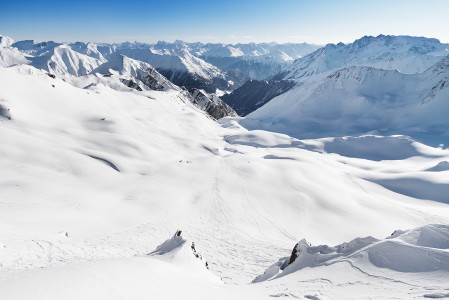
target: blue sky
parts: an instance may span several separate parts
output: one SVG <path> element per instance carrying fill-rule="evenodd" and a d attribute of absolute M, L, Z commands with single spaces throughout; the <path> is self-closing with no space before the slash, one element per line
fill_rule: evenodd
<path fill-rule="evenodd" d="M 17 40 L 24 39 L 68 41 L 78 40 L 104 42 L 134 41 L 151 42 L 159 40 L 173 41 L 178 38 L 187 41 L 220 42 L 226 43 L 271 41 L 282 42 L 306 42 L 322 44 L 330 42 L 350 42 L 364 35 L 395 34 L 435 37 L 444 42 L 449 42 L 449 0 L 284 0 L 164 0 L 107 1 L 99 0 L 80 0 L 76 1 L 58 0 L 24 1 L 16 0 L 0 0 L 0 34 L 7 35 Z"/>

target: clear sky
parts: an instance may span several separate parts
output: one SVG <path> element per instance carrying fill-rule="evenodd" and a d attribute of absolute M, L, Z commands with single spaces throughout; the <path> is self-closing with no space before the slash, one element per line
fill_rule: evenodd
<path fill-rule="evenodd" d="M 247 0 L 127 0 L 79 0 L 75 1 L 59 0 L 22 1 L 18 0 L 0 0 L 0 34 L 7 35 L 17 40 L 24 39 L 66 41 L 86 41 L 109 42 L 131 41 L 154 42 L 158 40 L 172 41 L 178 39 L 189 41 L 216 42 L 234 43 L 239 42 L 305 42 L 321 44 L 332 42 L 350 42 L 365 35 L 392 34 L 434 37 L 449 43 L 449 0 Z"/>

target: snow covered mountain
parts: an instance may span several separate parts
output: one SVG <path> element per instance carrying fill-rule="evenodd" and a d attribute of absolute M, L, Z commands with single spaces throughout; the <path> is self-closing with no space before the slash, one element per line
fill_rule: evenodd
<path fill-rule="evenodd" d="M 274 94 L 271 90 L 277 90 L 278 82 L 283 80 L 296 81 L 297 85 L 308 84 L 314 85 L 316 81 L 321 80 L 332 73 L 340 69 L 354 67 L 371 67 L 384 70 L 397 70 L 402 73 L 410 74 L 423 72 L 436 63 L 443 57 L 449 54 L 449 45 L 441 43 L 435 39 L 405 36 L 388 36 L 380 35 L 376 37 L 366 36 L 350 44 L 329 44 L 303 57 L 296 59 L 292 64 L 275 69 L 277 74 L 266 70 L 265 74 L 270 74 L 268 78 L 273 80 L 273 87 L 258 99 L 253 99 L 249 102 L 247 98 L 240 97 L 249 86 L 245 86 L 242 90 L 236 89 L 231 97 L 233 103 L 241 103 L 246 102 L 246 115 L 260 107 L 256 103 L 266 103 L 279 94 L 287 91 L 290 89 L 283 89 Z M 252 82 L 253 85 L 263 85 L 263 83 Z M 266 78 L 250 78 L 254 79 L 268 79 Z"/>
<path fill-rule="evenodd" d="M 297 84 L 291 80 L 260 80 L 250 80 L 229 94 L 224 94 L 221 98 L 237 112 L 239 116 L 245 116 L 259 108 L 275 97 L 284 93 L 293 88 Z"/>
<path fill-rule="evenodd" d="M 51 41 L 36 43 L 32 40 L 14 42 L 10 39 L 3 38 L 2 52 L 9 52 L 2 55 L 2 65 L 7 66 L 26 63 L 26 57 L 31 57 L 30 63 L 34 66 L 59 75 L 66 75 L 83 76 L 89 74 L 94 69 L 117 56 L 121 55 L 150 64 L 160 73 L 170 80 L 174 84 L 187 89 L 202 89 L 209 93 L 224 91 L 231 91 L 251 79 L 267 79 L 284 70 L 295 59 L 311 52 L 317 48 L 317 46 L 306 44 L 277 44 L 273 43 L 228 45 L 220 44 L 186 43 L 178 40 L 172 43 L 162 42 L 150 44 L 136 42 L 132 43 L 128 42 L 117 44 L 102 44 L 78 42 L 66 44 Z M 10 61 L 6 62 L 6 56 Z"/>
<path fill-rule="evenodd" d="M 149 64 L 126 57 L 122 55 L 117 55 L 110 58 L 110 60 L 92 71 L 92 74 L 99 73 L 107 77 L 114 76 L 119 77 L 122 82 L 129 87 L 132 87 L 138 90 L 148 89 L 153 90 L 160 90 L 164 91 L 171 90 L 175 90 L 180 91 L 180 88 L 172 83 L 159 73 Z"/>
<path fill-rule="evenodd" d="M 118 90 L 126 90 L 125 86 L 138 91 L 147 90 L 173 90 L 181 93 L 182 97 L 196 104 L 201 109 L 207 112 L 214 118 L 219 118 L 225 116 L 234 116 L 235 112 L 225 103 L 215 95 L 204 92 L 200 102 L 193 91 L 201 89 L 195 87 L 211 87 L 207 84 L 216 81 L 219 76 L 224 77 L 220 70 L 193 56 L 184 49 L 164 55 L 160 55 L 159 51 L 148 49 L 149 45 L 137 43 L 128 43 L 117 45 L 98 44 L 78 42 L 69 44 L 63 44 L 52 42 L 36 43 L 30 40 L 15 42 L 11 38 L 2 37 L 0 52 L 0 65 L 4 67 L 25 64 L 29 64 L 38 69 L 45 70 L 52 76 L 58 76 L 79 87 L 90 87 L 98 84 L 102 84 Z M 183 74 L 190 78 L 199 79 L 190 86 L 190 93 L 182 91 L 180 87 L 172 83 L 174 78 L 170 82 L 151 65 L 145 62 L 154 60 L 161 66 L 172 70 L 177 69 L 178 75 Z M 135 60 L 119 53 L 122 52 L 142 60 Z M 217 90 L 214 85 L 213 91 Z"/>
<path fill-rule="evenodd" d="M 417 74 L 403 74 L 396 71 L 375 69 L 371 67 L 350 67 L 339 70 L 329 75 L 325 79 L 310 83 L 304 83 L 274 99 L 264 106 L 251 114 L 242 123 L 250 127 L 270 129 L 299 137 L 313 138 L 326 136 L 357 135 L 369 133 L 375 133 L 387 135 L 394 134 L 405 134 L 434 144 L 449 143 L 448 125 L 446 116 L 449 111 L 449 91 L 447 83 L 449 79 L 448 57 L 446 57 L 425 72 Z"/>
<path fill-rule="evenodd" d="M 232 84 L 227 81 L 224 73 L 216 67 L 193 55 L 186 48 L 178 49 L 157 49 L 119 49 L 117 53 L 148 63 L 155 67 L 158 71 L 172 82 L 179 86 L 185 86 L 187 89 L 196 88 L 204 89 L 210 92 L 215 92 L 217 88 L 224 90 L 232 89 Z"/>
<path fill-rule="evenodd" d="M 227 72 L 236 83 L 237 87 L 243 84 L 249 80 L 266 80 L 283 71 L 296 59 L 306 55 L 318 48 L 318 46 L 307 44 L 287 44 L 265 43 L 259 44 L 251 43 L 249 44 L 238 44 L 234 45 L 216 44 L 205 44 L 198 52 L 206 61 L 214 65 Z"/>
<path fill-rule="evenodd" d="M 81 76 L 87 75 L 94 69 L 106 61 L 103 56 L 94 50 L 94 45 L 90 44 L 90 46 L 82 47 L 80 43 L 74 44 L 74 48 L 79 51 L 75 51 L 71 46 L 64 44 L 56 43 L 52 41 L 47 42 L 37 43 L 31 40 L 22 41 L 16 42 L 11 46 L 16 48 L 28 56 L 27 58 L 32 66 L 60 76 L 68 75 Z"/>
<path fill-rule="evenodd" d="M 444 115 L 448 113 L 448 56 L 439 56 L 445 53 L 444 45 L 433 39 L 380 36 L 376 38 L 365 37 L 349 45 L 329 45 L 294 63 L 285 77 L 296 82 L 295 87 L 280 95 L 249 115 L 242 123 L 250 128 L 260 128 L 281 132 L 301 138 L 313 138 L 331 136 L 359 135 L 368 133 L 389 134 L 406 134 L 430 143 L 436 144 L 449 142 L 449 133 L 446 129 L 448 124 Z M 414 73 L 408 74 L 393 69 L 402 67 Z M 403 62 L 417 61 L 414 69 Z M 428 63 L 438 61 L 429 67 Z M 427 69 L 422 70 L 425 65 Z"/>
<path fill-rule="evenodd" d="M 10 66 L 30 63 L 27 59 L 27 55 L 21 52 L 16 48 L 11 46 L 14 42 L 15 41 L 11 38 L 4 36 L 0 36 L 0 67 L 8 67 Z"/>
<path fill-rule="evenodd" d="M 102 61 L 80 53 L 73 50 L 68 45 L 60 45 L 36 56 L 30 57 L 31 65 L 39 69 L 45 70 L 53 74 L 60 75 L 67 75 L 82 76 L 86 75 L 103 63 Z"/>
<path fill-rule="evenodd" d="M 108 78 L 115 77 L 122 83 L 128 87 L 140 91 L 146 90 L 169 91 L 178 91 L 181 97 L 187 99 L 200 109 L 204 111 L 213 118 L 218 119 L 228 116 L 236 116 L 234 110 L 214 94 L 209 94 L 202 90 L 198 89 L 184 90 L 172 83 L 157 71 L 149 64 L 129 58 L 123 55 L 116 55 L 111 57 L 109 61 L 91 72 L 94 73 L 99 73 Z M 108 81 L 110 87 L 115 88 L 115 86 Z M 93 82 L 97 82 L 94 78 Z M 92 81 L 91 77 L 88 78 Z"/>
<path fill-rule="evenodd" d="M 444 56 L 449 55 L 449 45 L 440 43 L 437 39 L 405 36 L 388 36 L 380 35 L 376 37 L 366 36 L 349 44 L 329 44 L 324 47 L 319 49 L 303 58 L 297 60 L 285 71 L 284 79 L 298 79 L 332 71 L 347 67 L 356 66 L 365 66 L 388 70 L 397 70 L 402 73 L 419 73 L 424 71 L 437 62 Z"/>
<path fill-rule="evenodd" d="M 214 94 L 209 94 L 203 90 L 197 89 L 193 89 L 189 91 L 190 97 L 191 102 L 217 120 L 228 116 L 232 117 L 236 117 L 237 115 L 236 113 L 229 105 Z"/>
<path fill-rule="evenodd" d="M 279 44 L 272 42 L 274 43 L 251 43 L 243 44 L 245 43 L 233 44 L 213 44 L 215 43 L 202 44 L 195 43 L 189 45 L 193 52 L 205 57 L 263 57 L 272 56 L 284 61 L 292 61 L 308 54 L 319 48 L 319 46 L 305 43 L 293 43 Z"/>
<path fill-rule="evenodd" d="M 71 49 L 79 53 L 89 56 L 98 60 L 102 62 L 106 62 L 108 60 L 103 56 L 102 51 L 104 51 L 107 56 L 108 52 L 109 51 L 105 51 L 107 49 L 102 49 L 102 47 L 94 43 L 88 42 L 89 43 L 79 42 L 69 44 L 69 45 Z"/>
<path fill-rule="evenodd" d="M 118 52 L 130 57 L 150 63 L 160 72 L 176 84 L 188 88 L 197 88 L 204 89 L 209 92 L 215 92 L 216 87 L 222 90 L 232 90 L 251 79 L 267 79 L 282 71 L 295 59 L 309 53 L 318 48 L 318 46 L 307 44 L 288 44 L 262 43 L 238 44 L 234 45 L 220 44 L 186 43 L 182 41 L 176 41 L 172 43 L 160 42 L 153 45 L 148 45 L 137 43 L 126 43 L 116 45 Z M 150 54 L 146 50 L 150 49 Z"/>
<path fill-rule="evenodd" d="M 133 48 L 151 53 L 144 44 L 113 46 L 79 44 L 75 45 L 16 43 L 16 49 L 28 59 L 51 57 L 63 75 L 54 75 L 28 64 L 0 67 L 0 179 L 0 294 L 7 299 L 161 299 L 272 299 L 278 297 L 317 299 L 347 299 L 357 295 L 377 299 L 446 296 L 447 290 L 449 151 L 440 147 L 427 146 L 408 137 L 371 135 L 303 140 L 279 133 L 243 128 L 235 117 L 212 120 L 232 113 L 217 96 L 200 89 L 184 90 L 169 81 L 150 64 L 119 54 L 120 49 Z M 269 102 L 250 116 L 272 106 L 278 110 L 266 111 L 267 120 L 275 112 L 291 111 L 290 120 L 298 123 L 297 106 L 290 96 L 303 97 L 299 105 L 315 113 L 320 112 L 334 130 L 358 130 L 383 117 L 390 125 L 393 112 L 402 111 L 393 128 L 412 128 L 414 133 L 431 133 L 435 136 L 446 134 L 448 56 L 421 73 L 411 74 L 365 66 L 344 67 L 308 84 L 303 82 Z M 76 60 L 101 62 L 101 56 L 106 60 L 86 75 L 70 75 L 68 66 L 77 67 Z M 292 257 L 292 246 L 303 239 L 296 247 L 296 257 L 288 267 L 275 258 Z M 353 124 L 333 123 L 331 105 L 334 101 L 338 119 L 352 120 Z M 346 98 L 346 92 L 365 97 L 355 104 Z M 266 127 L 285 129 L 274 117 Z M 60 51 L 73 56 L 71 60 L 55 59 Z M 426 127 L 411 127 L 416 120 L 426 120 Z M 269 268 L 259 283 L 247 284 Z M 314 115 L 299 115 L 305 125 Z M 268 82 L 259 89 L 274 93 Z M 4 49 L 13 49 L 11 42 L 5 42 Z M 399 227 L 391 239 L 382 240 Z M 365 122 L 358 115 L 365 111 Z M 336 109 L 343 103 L 347 109 Z"/>

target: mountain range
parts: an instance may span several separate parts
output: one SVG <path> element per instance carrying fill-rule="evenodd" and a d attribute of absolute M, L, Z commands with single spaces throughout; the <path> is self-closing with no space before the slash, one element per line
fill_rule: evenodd
<path fill-rule="evenodd" d="M 273 130 L 301 138 L 313 138 L 329 136 L 359 135 L 368 133 L 388 135 L 393 134 L 406 134 L 429 143 L 449 143 L 449 135 L 445 116 L 448 112 L 448 72 L 449 46 L 434 39 L 402 36 L 381 36 L 375 37 L 364 37 L 350 44 L 329 44 L 302 58 L 296 60 L 287 68 L 266 84 L 261 84 L 256 81 L 250 82 L 223 98 L 230 103 L 245 103 L 244 114 L 248 116 L 241 121 L 246 127 Z M 240 95 L 245 95 L 252 90 L 257 90 L 256 95 L 245 97 L 240 101 Z"/>
<path fill-rule="evenodd" d="M 441 143 L 447 135 L 449 61 L 444 44 L 427 38 L 379 36 L 367 37 L 350 44 L 329 45 L 301 51 L 307 45 L 245 44 L 231 45 L 176 42 L 104 44 L 18 41 L 0 37 L 0 294 L 2 299 L 235 299 L 345 299 L 364 298 L 377 299 L 446 298 L 449 263 L 449 152 L 445 145 L 427 145 L 421 140 Z M 239 81 L 232 78 L 243 64 L 247 73 Z M 210 56 L 227 63 L 240 62 L 233 67 L 218 66 Z M 258 67 L 261 62 L 278 67 L 263 69 Z"/>

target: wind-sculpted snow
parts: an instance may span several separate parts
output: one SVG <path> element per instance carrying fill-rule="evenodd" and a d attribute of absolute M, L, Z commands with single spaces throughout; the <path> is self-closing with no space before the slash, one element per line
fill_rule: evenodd
<path fill-rule="evenodd" d="M 436 172 L 440 172 L 449 171 L 449 162 L 447 161 L 442 161 L 440 162 L 434 166 L 428 169 L 427 170 L 427 171 Z"/>
<path fill-rule="evenodd" d="M 368 136 L 333 138 L 321 139 L 323 146 L 323 150 L 329 153 L 336 153 L 344 156 L 378 161 L 383 160 L 401 160 L 416 156 L 435 155 L 431 148 L 416 142 L 409 137 L 401 136 L 380 136 L 366 135 Z"/>
<path fill-rule="evenodd" d="M 201 259 L 197 258 L 182 237 L 176 236 L 164 242 L 151 255 L 130 257 L 118 259 L 110 259 L 80 263 L 31 271 L 25 274 L 19 273 L 13 277 L 0 281 L 0 292 L 3 298 L 8 300 L 23 299 L 44 299 L 48 300 L 65 299 L 107 300 L 116 299 L 205 299 L 213 295 L 214 299 L 247 299 L 253 297 L 260 299 L 268 299 L 268 296 L 256 290 L 246 287 L 238 289 L 225 287 L 218 277 L 212 274 L 204 265 Z"/>
<path fill-rule="evenodd" d="M 417 178 L 412 176 L 402 176 L 398 177 L 381 179 L 368 179 L 392 191 L 414 198 L 426 200 L 431 200 L 449 204 L 449 180 L 445 180 L 441 182 L 437 180 L 429 180 L 421 178 Z"/>
<path fill-rule="evenodd" d="M 304 290 L 313 281 L 329 282 L 331 286 L 321 290 L 319 294 L 337 295 L 341 286 L 346 287 L 346 292 L 358 291 L 358 297 L 364 294 L 381 299 L 385 298 L 374 291 L 375 281 L 379 287 L 383 284 L 390 286 L 395 285 L 397 289 L 389 293 L 403 295 L 395 297 L 405 299 L 413 294 L 428 297 L 441 293 L 429 293 L 428 290 L 441 291 L 447 290 L 447 279 L 449 275 L 449 226 L 436 224 L 429 225 L 406 231 L 396 231 L 390 236 L 382 240 L 377 240 L 371 237 L 354 239 L 350 242 L 331 247 L 326 245 L 312 246 L 306 241 L 302 240 L 296 244 L 290 257 L 283 258 L 266 270 L 264 274 L 254 278 L 254 283 L 270 280 L 270 286 L 277 286 L 281 287 L 289 283 L 291 284 L 299 279 Z M 416 280 L 428 283 L 427 289 L 417 289 Z M 356 280 L 345 285 L 339 284 L 344 278 L 352 278 Z M 315 297 L 322 300 L 321 295 Z M 322 276 L 316 279 L 317 274 Z M 346 299 L 352 297 L 342 296 Z"/>

